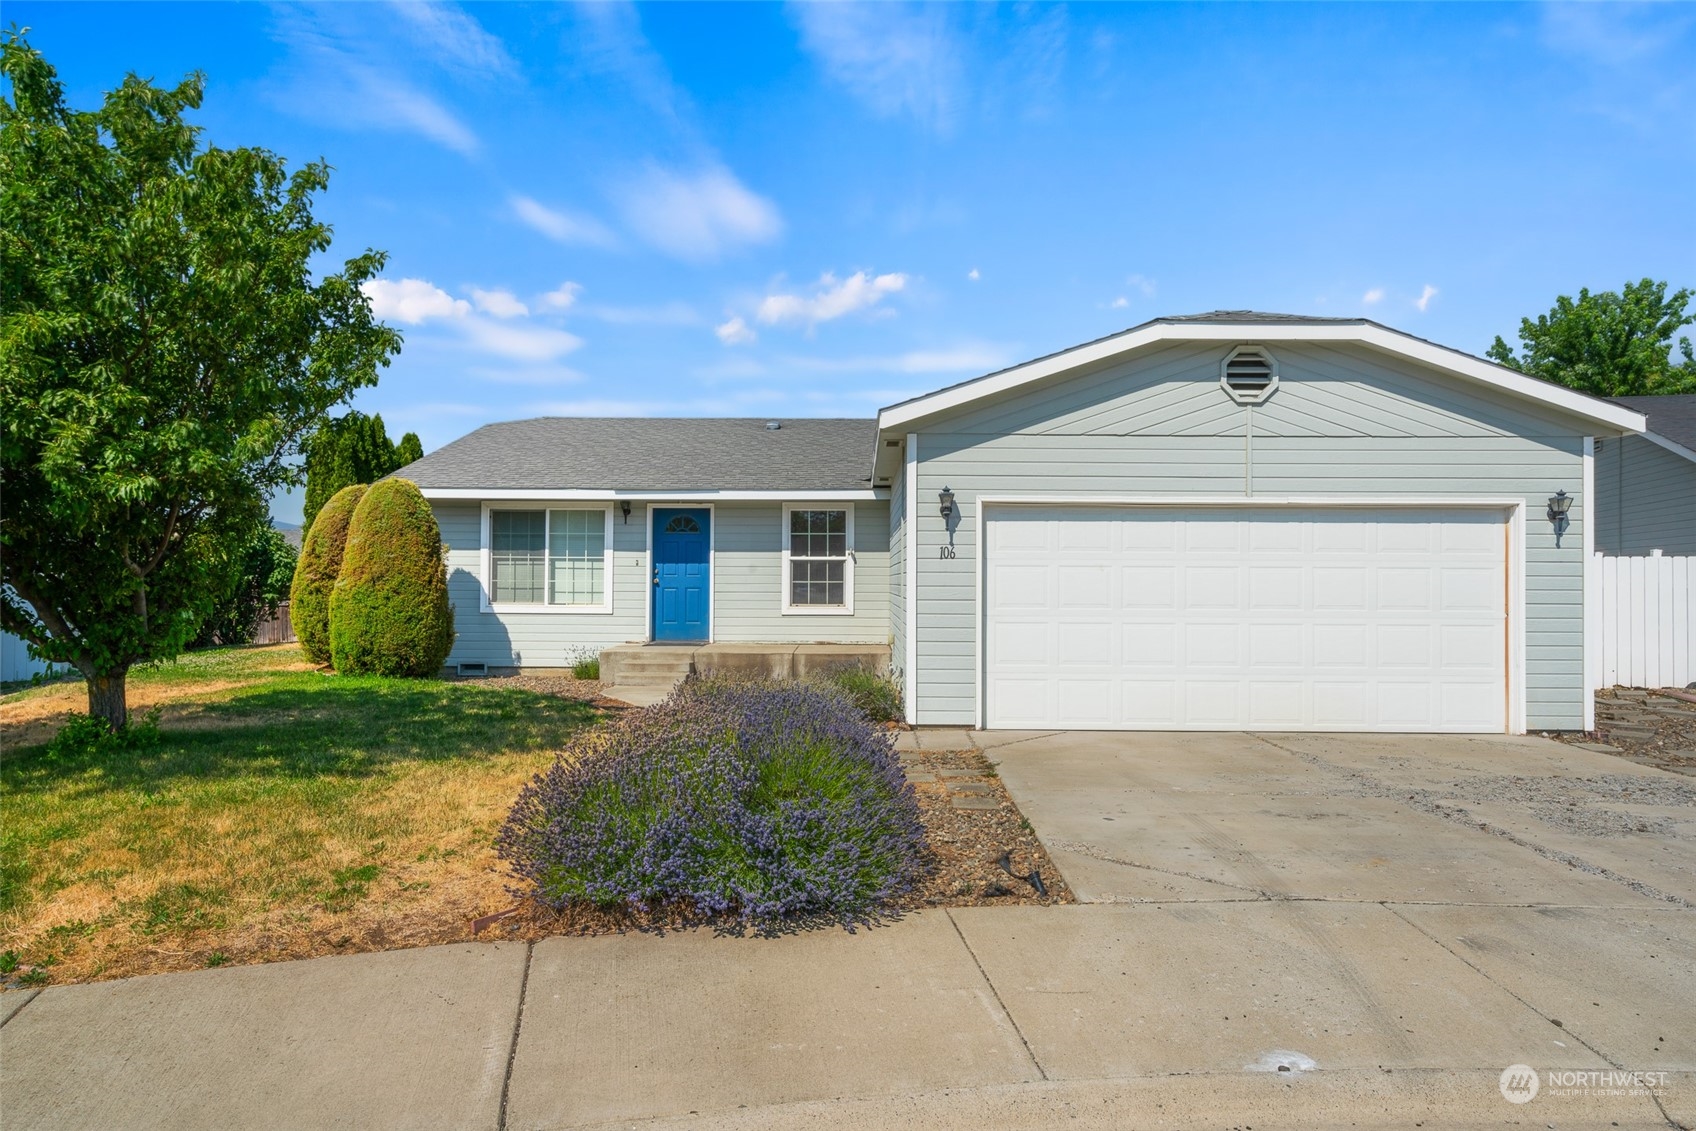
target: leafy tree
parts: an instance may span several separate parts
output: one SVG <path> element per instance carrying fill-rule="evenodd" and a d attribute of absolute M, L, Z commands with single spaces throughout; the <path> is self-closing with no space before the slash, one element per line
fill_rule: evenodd
<path fill-rule="evenodd" d="M 367 489 L 362 483 L 340 489 L 320 510 L 317 519 L 306 531 L 291 586 L 290 617 L 296 636 L 308 658 L 319 664 L 330 663 L 330 599 L 342 567 L 348 528 L 354 511 Z"/>
<path fill-rule="evenodd" d="M 267 522 L 259 522 L 235 549 L 239 571 L 239 579 L 231 595 L 202 623 L 196 646 L 250 643 L 260 622 L 275 614 L 281 602 L 288 597 L 297 559 L 296 551 L 284 536 Z"/>
<path fill-rule="evenodd" d="M 393 477 L 372 485 L 353 512 L 340 573 L 331 597 L 330 632 L 332 659 L 340 673 L 424 677 L 438 674 L 454 642 L 453 612 L 447 596 L 446 573 L 439 528 L 431 508 L 413 482 Z"/>
<path fill-rule="evenodd" d="M 354 410 L 322 426 L 306 444 L 306 488 L 303 509 L 303 525 L 308 528 L 325 501 L 346 486 L 372 483 L 423 456 L 421 443 L 415 433 L 406 433 L 398 445 L 390 443 L 380 414 L 371 417 Z"/>
<path fill-rule="evenodd" d="M 1549 314 L 1521 321 L 1519 357 L 1499 335 L 1486 355 L 1502 365 L 1585 392 L 1606 397 L 1696 392 L 1696 362 L 1690 337 L 1680 337 L 1677 343 L 1682 362 L 1672 360 L 1675 333 L 1696 321 L 1696 313 L 1687 313 L 1686 306 L 1696 293 L 1687 287 L 1667 296 L 1667 283 L 1647 279 L 1625 285 L 1622 293 L 1580 291 L 1577 301 L 1561 295 Z"/>
<path fill-rule="evenodd" d="M 0 484 L 5 510 L 0 529 L 0 622 L 46 660 L 71 663 L 87 677 L 90 714 L 117 728 L 127 723 L 125 679 L 132 664 L 174 657 L 239 581 L 241 555 L 231 552 L 262 518 L 269 494 L 300 479 L 293 460 L 301 438 L 375 376 L 401 346 L 398 333 L 376 322 L 360 286 L 379 272 L 385 257 L 370 250 L 316 279 L 309 263 L 329 248 L 332 231 L 312 215 L 313 196 L 327 187 L 328 166 L 314 162 L 289 173 L 282 159 L 262 149 L 205 147 L 184 114 L 200 106 L 205 79 L 196 73 L 168 90 L 131 75 L 93 111 L 69 108 L 55 70 L 16 30 L 0 36 L 0 73 L 11 87 L 0 109 Z"/>

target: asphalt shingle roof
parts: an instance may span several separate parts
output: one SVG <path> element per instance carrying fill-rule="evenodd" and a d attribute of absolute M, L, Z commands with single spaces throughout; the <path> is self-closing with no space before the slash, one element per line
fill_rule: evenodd
<path fill-rule="evenodd" d="M 780 419 L 778 430 L 767 429 L 768 418 L 579 418 L 551 417 L 490 424 L 476 430 L 396 472 L 424 488 L 504 490 L 851 490 L 868 488 L 877 428 L 872 419 Z"/>
<path fill-rule="evenodd" d="M 1612 397 L 1613 402 L 1646 415 L 1649 430 L 1692 450 L 1696 450 L 1696 393 L 1695 394 Z"/>

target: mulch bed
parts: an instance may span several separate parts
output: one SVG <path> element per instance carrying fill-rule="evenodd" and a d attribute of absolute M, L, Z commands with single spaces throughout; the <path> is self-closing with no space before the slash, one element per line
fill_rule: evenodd
<path fill-rule="evenodd" d="M 1578 732 L 1551 733 L 1548 737 L 1589 748 L 1608 747 L 1605 751 L 1628 760 L 1696 777 L 1696 692 L 1673 689 L 1654 690 L 1614 688 L 1596 692 L 1597 728 L 1595 735 Z"/>
<path fill-rule="evenodd" d="M 932 869 L 917 891 L 889 911 L 891 916 L 924 907 L 1046 905 L 1075 902 L 1070 890 L 983 754 L 972 750 L 903 752 L 901 760 L 918 799 L 932 858 Z M 673 930 L 702 925 L 737 930 L 733 922 L 701 920 L 679 907 L 605 910 L 577 905 L 559 912 L 528 900 L 508 912 L 473 924 L 478 938 L 537 940 L 556 935 L 584 936 Z M 799 928 L 826 924 L 795 924 Z M 1042 887 L 1031 882 L 1033 873 Z"/>

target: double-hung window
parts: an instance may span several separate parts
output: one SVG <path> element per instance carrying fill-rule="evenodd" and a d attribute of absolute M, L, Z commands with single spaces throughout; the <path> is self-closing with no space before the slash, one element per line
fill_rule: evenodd
<path fill-rule="evenodd" d="M 489 579 L 487 593 L 493 607 L 525 606 L 562 611 L 610 611 L 610 507 L 579 509 L 492 509 L 488 511 Z"/>
<path fill-rule="evenodd" d="M 785 546 L 784 551 L 784 613 L 851 614 L 853 593 L 852 508 L 819 508 L 799 504 L 784 507 Z"/>

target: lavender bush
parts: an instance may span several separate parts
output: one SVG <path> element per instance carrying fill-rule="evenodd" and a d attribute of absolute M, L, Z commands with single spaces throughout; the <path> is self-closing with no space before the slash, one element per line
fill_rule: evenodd
<path fill-rule="evenodd" d="M 572 903 L 681 906 L 707 916 L 730 914 L 760 928 L 811 916 L 862 921 L 886 901 L 910 890 L 923 869 L 923 833 L 916 802 L 885 732 L 869 723 L 844 692 L 829 685 L 701 680 L 688 682 L 666 702 L 588 733 L 523 789 L 499 836 L 496 848 L 537 899 L 558 909 Z"/>

